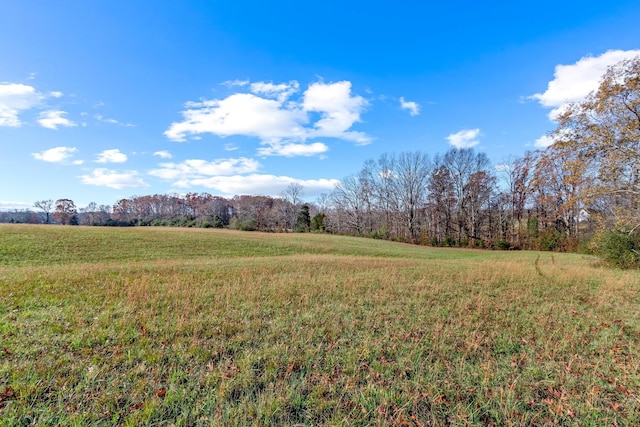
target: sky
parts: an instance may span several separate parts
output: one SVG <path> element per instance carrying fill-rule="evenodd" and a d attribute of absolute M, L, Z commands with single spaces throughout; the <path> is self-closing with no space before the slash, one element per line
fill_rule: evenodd
<path fill-rule="evenodd" d="M 640 54 L 640 4 L 637 0 L 504 2 L 450 1 L 265 1 L 171 0 L 153 2 L 114 0 L 9 0 L 0 3 L 0 210 L 32 208 L 37 200 L 69 198 L 80 208 L 90 203 L 112 205 L 122 198 L 153 194 L 207 193 L 228 197 L 243 194 L 279 196 L 291 183 L 301 184 L 307 201 L 332 191 L 338 181 L 359 171 L 367 160 L 394 153 L 420 151 L 435 157 L 454 147 L 485 152 L 496 167 L 533 149 L 543 149 L 552 142 L 545 135 L 556 127 L 554 119 L 566 103 L 579 101 L 595 88 L 606 67 Z"/>

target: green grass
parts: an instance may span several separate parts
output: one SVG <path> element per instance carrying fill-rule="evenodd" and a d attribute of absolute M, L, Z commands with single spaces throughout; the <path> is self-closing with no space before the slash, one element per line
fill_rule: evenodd
<path fill-rule="evenodd" d="M 426 248 L 375 240 L 323 235 L 242 233 L 233 231 L 150 228 L 131 229 L 2 225 L 0 229 L 0 425 L 427 425 L 632 425 L 640 423 L 640 278 L 638 273 L 603 269 L 580 255 L 527 252 L 499 252 Z"/>

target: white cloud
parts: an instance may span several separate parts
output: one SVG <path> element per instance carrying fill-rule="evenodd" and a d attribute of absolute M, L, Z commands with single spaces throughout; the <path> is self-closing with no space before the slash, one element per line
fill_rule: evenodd
<path fill-rule="evenodd" d="M 232 87 L 243 87 L 249 85 L 250 81 L 248 79 L 246 80 L 241 80 L 237 79 L 235 80 L 231 80 L 221 83 L 221 85 L 231 88 Z"/>
<path fill-rule="evenodd" d="M 103 168 L 99 168 L 93 170 L 90 174 L 80 176 L 82 184 L 84 184 L 107 187 L 115 189 L 132 188 L 147 188 L 150 186 L 139 177 L 136 171 L 119 172 Z"/>
<path fill-rule="evenodd" d="M 217 159 L 209 162 L 204 160 L 196 159 L 192 159 L 179 163 L 160 163 L 160 168 L 150 171 L 149 175 L 168 180 L 174 180 L 191 181 L 216 176 L 252 173 L 257 171 L 260 166 L 259 162 L 253 159 L 241 157 L 242 158 Z"/>
<path fill-rule="evenodd" d="M 275 98 L 282 102 L 283 102 L 295 93 L 299 91 L 299 83 L 296 81 L 292 81 L 288 83 L 277 84 L 262 82 L 252 83 L 250 86 L 250 90 L 254 93 L 263 95 L 270 98 Z"/>
<path fill-rule="evenodd" d="M 597 89 L 603 75 L 609 67 L 623 60 L 633 58 L 640 55 L 640 50 L 610 50 L 598 56 L 585 56 L 573 64 L 567 65 L 560 64 L 555 67 L 554 79 L 548 83 L 546 91 L 542 93 L 536 93 L 528 98 L 536 100 L 543 106 L 552 109 L 549 115 L 550 120 L 555 120 L 565 109 L 568 103 L 581 101 L 591 92 Z"/>
<path fill-rule="evenodd" d="M 351 96 L 351 82 L 347 81 L 326 84 L 322 82 L 313 83 L 304 93 L 304 97 L 302 105 L 306 112 L 319 112 L 323 117 L 314 124 L 314 130 L 308 132 L 309 137 L 332 137 L 352 141 L 360 145 L 365 145 L 371 142 L 370 138 L 362 132 L 347 131 L 353 124 L 360 121 L 360 115 L 368 103 L 362 96 Z"/>
<path fill-rule="evenodd" d="M 100 153 L 95 161 L 97 163 L 123 163 L 127 161 L 127 156 L 118 149 L 108 149 L 110 150 L 105 150 Z"/>
<path fill-rule="evenodd" d="M 405 110 L 408 110 L 411 116 L 415 116 L 419 115 L 420 106 L 416 102 L 410 101 L 405 101 L 404 97 L 401 97 L 400 100 L 401 108 Z"/>
<path fill-rule="evenodd" d="M 115 119 L 111 118 L 104 117 L 103 115 L 99 114 L 95 114 L 94 117 L 97 120 L 105 123 L 114 124 L 127 127 L 134 127 L 134 125 L 129 123 L 122 123 Z"/>
<path fill-rule="evenodd" d="M 162 151 L 157 151 L 153 153 L 153 156 L 157 156 L 162 158 L 165 159 L 171 159 L 172 157 L 171 153 L 165 150 L 160 150 Z"/>
<path fill-rule="evenodd" d="M 182 112 L 184 120 L 180 122 L 174 122 L 164 134 L 170 139 L 177 141 L 185 141 L 187 136 L 209 133 L 223 137 L 234 135 L 241 135 L 259 138 L 263 140 L 278 140 L 284 138 L 302 138 L 305 130 L 300 126 L 306 119 L 304 112 L 300 110 L 286 109 L 281 101 L 262 98 L 252 94 L 238 93 L 221 100 L 207 100 L 200 102 L 191 102 L 187 104 L 188 109 Z"/>
<path fill-rule="evenodd" d="M 561 141 L 568 141 L 575 137 L 571 129 L 561 129 L 550 134 L 544 135 L 535 140 L 534 145 L 537 148 L 547 148 L 552 145 L 556 142 Z"/>
<path fill-rule="evenodd" d="M 94 117 L 96 120 L 108 123 L 114 124 L 118 124 L 119 122 L 116 120 L 112 118 L 106 118 L 100 114 L 95 114 Z"/>
<path fill-rule="evenodd" d="M 450 135 L 445 138 L 450 142 L 448 143 L 458 149 L 471 148 L 479 144 L 478 138 L 480 134 L 480 129 L 476 128 L 477 129 L 472 129 L 462 130 L 456 133 Z"/>
<path fill-rule="evenodd" d="M 180 181 L 174 184 L 180 188 L 187 188 L 195 186 L 201 186 L 227 196 L 246 194 L 256 194 L 272 196 L 277 196 L 283 192 L 291 183 L 298 183 L 304 187 L 305 196 L 310 197 L 332 191 L 339 181 L 335 179 L 301 180 L 285 176 L 281 176 L 257 174 L 245 175 L 217 176 Z"/>
<path fill-rule="evenodd" d="M 292 183 L 299 183 L 304 187 L 306 195 L 310 197 L 332 191 L 339 180 L 334 179 L 301 180 L 289 177 L 255 173 L 262 167 L 258 161 L 250 158 L 242 157 L 238 158 L 218 159 L 210 161 L 198 159 L 192 159 L 181 162 L 160 163 L 158 168 L 150 171 L 148 175 L 173 182 L 172 186 L 180 191 L 191 188 L 203 187 L 222 195 L 229 196 L 244 194 L 256 194 L 278 196 Z"/>
<path fill-rule="evenodd" d="M 19 114 L 23 111 L 36 107 L 44 97 L 32 86 L 22 84 L 4 83 L 0 83 L 0 126 L 19 127 L 22 123 L 19 118 Z"/>
<path fill-rule="evenodd" d="M 77 153 L 77 148 L 73 147 L 60 146 L 58 147 L 52 148 L 39 153 L 32 153 L 32 155 L 35 159 L 53 163 L 62 163 L 67 161 L 67 159 L 71 158 L 76 151 Z M 81 164 L 83 161 L 77 161 L 73 164 Z"/>
<path fill-rule="evenodd" d="M 63 93 L 59 91 L 51 91 L 50 93 L 49 91 L 49 96 L 50 96 L 54 98 L 61 98 L 63 95 Z"/>
<path fill-rule="evenodd" d="M 70 127 L 75 127 L 76 124 L 63 116 L 67 114 L 65 111 L 57 110 L 49 110 L 47 111 L 42 111 L 39 115 L 38 123 L 43 127 L 55 130 L 57 130 L 59 126 Z"/>
<path fill-rule="evenodd" d="M 224 149 L 227 151 L 235 151 L 239 149 L 240 148 L 236 145 L 232 143 L 227 143 L 224 145 Z"/>
<path fill-rule="evenodd" d="M 552 145 L 555 141 L 553 138 L 547 135 L 544 135 L 539 138 L 535 140 L 534 145 L 537 148 L 546 148 Z"/>
<path fill-rule="evenodd" d="M 317 82 L 312 84 L 295 100 L 291 97 L 299 91 L 299 82 L 293 81 L 288 83 L 278 84 L 260 82 L 251 84 L 249 88 L 254 93 L 236 93 L 225 98 L 185 103 L 186 109 L 182 112 L 183 120 L 171 124 L 164 134 L 170 139 L 176 141 L 185 141 L 188 137 L 195 138 L 200 135 L 208 133 L 223 137 L 234 135 L 258 138 L 267 147 L 259 150 L 275 154 L 280 152 L 282 147 L 290 147 L 279 155 L 291 155 L 296 149 L 308 156 L 309 148 L 301 149 L 307 139 L 319 137 L 329 137 L 351 141 L 361 145 L 371 142 L 371 138 L 364 133 L 350 130 L 353 124 L 360 121 L 360 116 L 367 104 L 365 98 L 351 95 L 351 83 L 347 81 L 332 83 Z M 318 143 L 309 145 L 318 152 L 324 152 Z M 311 118 L 318 115 L 318 119 L 313 123 Z M 230 85 L 242 86 L 231 82 L 226 82 Z"/>
<path fill-rule="evenodd" d="M 25 202 L 11 201 L 6 201 L 0 200 L 0 211 L 19 210 L 21 210 L 33 208 L 33 204 Z"/>
<path fill-rule="evenodd" d="M 320 142 L 316 142 L 311 144 L 302 144 L 292 143 L 280 144 L 272 143 L 264 147 L 258 148 L 258 154 L 265 156 L 283 156 L 287 157 L 302 156 L 312 156 L 324 153 L 329 150 L 328 146 Z"/>

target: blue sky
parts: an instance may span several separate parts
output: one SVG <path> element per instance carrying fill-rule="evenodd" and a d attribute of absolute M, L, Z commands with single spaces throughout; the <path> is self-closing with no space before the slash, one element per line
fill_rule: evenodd
<path fill-rule="evenodd" d="M 472 147 L 487 154 L 495 165 L 550 142 L 543 135 L 554 128 L 553 118 L 566 102 L 579 100 L 596 87 L 599 77 L 609 64 L 640 54 L 640 5 L 637 1 L 438 2 L 326 1 L 322 2 L 192 1 L 65 1 L 28 0 L 3 2 L 0 9 L 0 209 L 31 207 L 36 200 L 70 198 L 80 207 L 92 202 L 111 205 L 123 197 L 160 193 L 208 192 L 215 195 L 255 194 L 278 195 L 292 182 L 302 183 L 307 200 L 331 191 L 336 181 L 358 171 L 366 159 L 377 159 L 381 154 L 420 150 L 433 156 L 444 153 L 451 147 Z"/>

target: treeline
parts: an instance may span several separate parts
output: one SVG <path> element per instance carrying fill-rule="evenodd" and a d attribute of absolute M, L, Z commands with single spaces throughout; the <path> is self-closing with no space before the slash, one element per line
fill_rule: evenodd
<path fill-rule="evenodd" d="M 587 211 L 573 201 L 573 188 L 568 188 L 561 177 L 553 174 L 561 169 L 548 168 L 543 152 L 535 152 L 496 167 L 491 165 L 486 155 L 470 149 L 453 149 L 432 159 L 426 153 L 414 152 L 381 155 L 380 159 L 367 161 L 359 172 L 342 180 L 331 194 L 322 196 L 313 203 L 303 203 L 304 189 L 300 184 L 292 184 L 278 197 L 247 195 L 226 198 L 205 193 L 189 193 L 185 195 L 145 195 L 122 199 L 110 206 L 93 203 L 79 210 L 70 199 L 37 201 L 34 205 L 42 212 L 21 212 L 24 222 L 54 223 L 71 225 L 212 227 L 275 232 L 324 232 L 361 236 L 437 246 L 515 249 L 576 250 L 582 237 L 589 238 L 593 232 Z"/>
<path fill-rule="evenodd" d="M 33 206 L 39 210 L 16 210 L 12 212 L 0 212 L 0 222 L 98 226 L 163 226 L 217 228 L 230 228 L 251 231 L 269 231 L 274 232 L 297 231 L 323 231 L 323 218 L 315 204 L 302 203 L 303 186 L 293 183 L 278 197 L 245 195 L 226 198 L 205 193 L 188 193 L 184 195 L 171 195 L 161 194 L 138 196 L 122 199 L 113 205 L 98 205 L 92 202 L 85 207 L 77 208 L 73 200 L 65 199 L 36 201 Z"/>
<path fill-rule="evenodd" d="M 336 188 L 332 196 L 333 206 L 326 219 L 326 228 L 331 232 L 362 235 L 428 245 L 509 249 L 575 250 L 582 240 L 592 233 L 588 213 L 574 204 L 556 179 L 543 179 L 540 174 L 548 172 L 542 168 L 542 153 L 528 153 L 523 157 L 493 168 L 484 153 L 478 153 L 471 149 L 451 149 L 443 156 L 436 156 L 432 161 L 426 154 L 418 152 L 382 156 L 376 161 L 367 161 L 360 172 L 343 180 Z"/>

